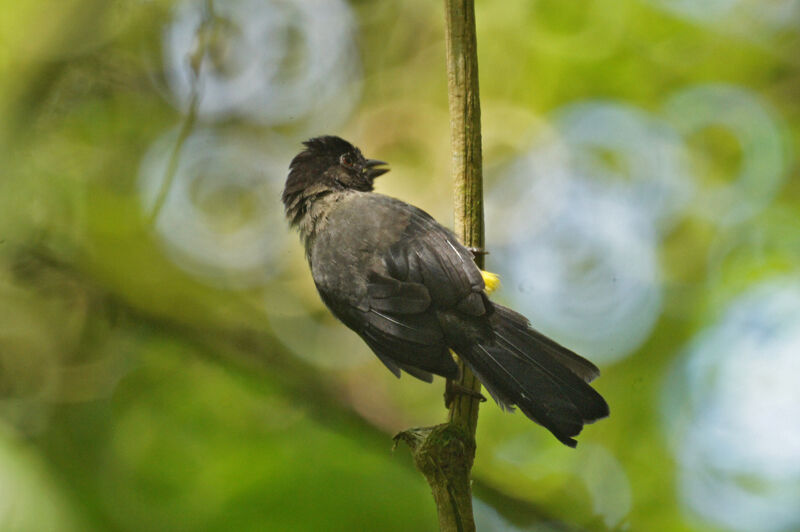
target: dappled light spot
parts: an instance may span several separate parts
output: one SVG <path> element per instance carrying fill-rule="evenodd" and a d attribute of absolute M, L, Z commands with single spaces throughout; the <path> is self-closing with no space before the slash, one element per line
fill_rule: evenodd
<path fill-rule="evenodd" d="M 86 530 L 86 524 L 82 522 L 70 504 L 70 497 L 59 489 L 61 483 L 52 478 L 48 471 L 48 466 L 34 450 L 25 446 L 23 441 L 0 422 L 0 526 L 5 531 L 56 530 L 67 532 Z"/>

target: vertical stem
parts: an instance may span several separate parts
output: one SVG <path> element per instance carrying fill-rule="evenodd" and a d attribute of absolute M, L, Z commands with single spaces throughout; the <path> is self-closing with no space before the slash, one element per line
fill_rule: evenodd
<path fill-rule="evenodd" d="M 484 248 L 484 237 L 480 108 L 475 20 L 473 0 L 445 0 L 446 36 L 446 47 L 453 179 L 455 188 L 455 232 L 464 245 L 475 248 Z M 474 438 L 476 428 L 479 400 L 475 397 L 459 393 L 450 405 L 449 419 L 451 423 L 461 426 Z M 458 384 L 465 388 L 480 392 L 480 383 L 466 366 L 461 361 L 462 376 Z M 476 262 L 483 268 L 483 256 L 477 255 Z"/>
<path fill-rule="evenodd" d="M 454 231 L 465 246 L 482 249 L 484 240 L 481 132 L 477 48 L 474 7 L 474 0 L 444 0 L 446 38 L 446 53 L 453 181 L 454 185 Z M 454 477 L 449 482 L 452 491 L 464 494 L 458 505 L 452 505 L 456 515 L 457 530 L 474 530 L 470 476 L 475 450 L 475 435 L 477 424 L 479 401 L 476 396 L 455 393 L 449 406 L 449 424 L 463 430 L 468 439 L 463 448 L 468 456 L 462 457 L 467 471 Z M 466 389 L 479 392 L 482 385 L 463 362 L 459 361 L 461 376 L 457 384 Z M 475 255 L 478 266 L 483 267 L 483 255 Z M 440 506 L 440 525 L 444 524 Z"/>
<path fill-rule="evenodd" d="M 473 0 L 444 0 L 446 28 L 446 48 L 453 178 L 455 186 L 455 232 L 464 245 L 475 248 L 482 248 L 484 244 L 482 189 L 482 161 L 475 20 Z M 438 426 L 407 430 L 397 435 L 394 440 L 406 442 L 412 450 L 417 468 L 421 471 L 430 485 L 437 508 L 440 530 L 447 532 L 475 532 L 472 504 L 471 483 L 470 477 L 475 453 L 475 435 L 478 414 L 479 394 L 459 393 L 458 387 L 447 387 L 456 389 L 456 393 L 445 393 L 450 399 L 448 422 Z M 457 384 L 463 389 L 480 392 L 480 383 L 463 363 L 459 361 L 461 377 Z M 476 262 L 483 267 L 482 256 L 478 255 Z"/>

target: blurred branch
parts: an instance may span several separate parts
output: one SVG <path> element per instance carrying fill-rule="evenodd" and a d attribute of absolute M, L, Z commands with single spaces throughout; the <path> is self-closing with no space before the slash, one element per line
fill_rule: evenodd
<path fill-rule="evenodd" d="M 183 321 L 175 317 L 159 315 L 130 302 L 75 265 L 42 246 L 27 246 L 12 252 L 12 263 L 16 281 L 23 286 L 35 287 L 42 276 L 55 273 L 80 287 L 93 307 L 107 316 L 114 327 L 128 326 L 158 333 L 181 341 L 254 382 L 267 378 L 286 396 L 297 404 L 302 404 L 308 414 L 318 422 L 335 430 L 341 430 L 342 426 L 356 428 L 369 436 L 376 446 L 385 446 L 385 434 L 355 413 L 328 379 L 324 379 L 314 367 L 298 359 L 266 332 L 266 327 L 244 326 L 240 327 L 212 326 Z M 309 389 L 319 393 L 308 394 Z"/>
<path fill-rule="evenodd" d="M 475 20 L 473 0 L 445 0 L 446 46 L 453 179 L 455 186 L 455 232 L 465 246 L 481 249 L 484 244 L 480 110 Z M 431 487 L 437 507 L 440 529 L 444 531 L 475 531 L 470 478 L 476 446 L 474 438 L 477 424 L 480 382 L 460 360 L 461 377 L 454 387 L 464 389 L 467 393 L 445 394 L 450 398 L 448 423 L 434 427 L 408 430 L 395 437 L 411 446 L 417 467 L 425 476 Z M 475 260 L 483 268 L 483 258 L 479 253 Z M 454 389 L 453 383 L 448 382 L 448 392 Z"/>
<path fill-rule="evenodd" d="M 203 18 L 195 33 L 195 48 L 187 58 L 191 76 L 191 93 L 187 113 L 180 129 L 167 165 L 163 181 L 148 219 L 149 226 L 155 224 L 172 186 L 176 175 L 181 151 L 196 123 L 201 95 L 200 76 L 204 59 L 208 52 L 213 35 L 213 27 L 216 21 L 212 0 L 207 0 L 204 7 Z"/>

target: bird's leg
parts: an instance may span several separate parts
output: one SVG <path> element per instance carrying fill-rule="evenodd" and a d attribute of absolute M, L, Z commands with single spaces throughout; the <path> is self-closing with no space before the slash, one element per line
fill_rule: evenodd
<path fill-rule="evenodd" d="M 486 250 L 482 248 L 478 247 L 467 247 L 467 248 L 473 255 L 473 257 L 477 259 L 480 256 L 484 256 L 489 254 L 490 253 Z"/>
<path fill-rule="evenodd" d="M 481 393 L 465 387 L 454 381 L 447 379 L 446 382 L 446 386 L 444 395 L 445 405 L 448 408 L 455 398 L 456 395 L 465 395 L 479 399 L 480 402 L 486 402 L 486 398 Z"/>

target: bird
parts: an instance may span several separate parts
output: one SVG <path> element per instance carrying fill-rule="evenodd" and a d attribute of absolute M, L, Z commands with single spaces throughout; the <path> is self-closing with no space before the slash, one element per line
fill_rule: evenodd
<path fill-rule="evenodd" d="M 518 407 L 527 417 L 549 430 L 562 443 L 573 448 L 584 425 L 610 415 L 607 402 L 589 383 L 601 373 L 594 364 L 534 329 L 524 316 L 489 299 L 486 281 L 494 278 L 476 266 L 473 251 L 461 244 L 455 234 L 422 210 L 406 202 L 374 191 L 374 180 L 389 171 L 384 161 L 365 158 L 359 149 L 339 136 L 325 135 L 304 141 L 304 149 L 292 159 L 281 200 L 290 226 L 299 232 L 313 280 L 322 300 L 335 317 L 361 337 L 378 358 L 398 378 L 402 371 L 429 383 L 437 375 L 455 381 L 461 373 L 452 353 L 462 359 L 501 408 L 509 412 Z"/>

